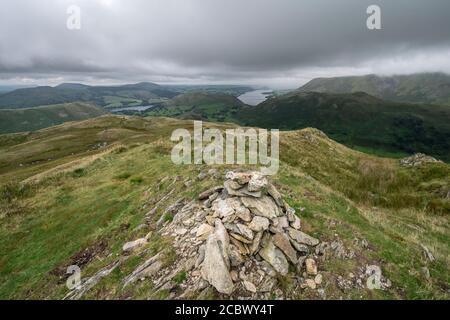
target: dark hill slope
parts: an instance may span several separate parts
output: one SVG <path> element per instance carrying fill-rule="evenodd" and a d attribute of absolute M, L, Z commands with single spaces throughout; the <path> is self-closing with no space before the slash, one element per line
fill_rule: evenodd
<path fill-rule="evenodd" d="M 342 94 L 332 94 L 294 91 L 294 92 L 274 98 L 268 100 L 255 107 L 245 107 L 236 116 L 236 121 L 244 125 L 287 130 L 314 127 L 324 131 L 334 139 L 353 147 L 357 146 L 393 152 L 401 151 L 406 153 L 423 152 L 450 161 L 450 107 L 422 104 L 412 104 L 384 101 L 364 93 Z"/>
<path fill-rule="evenodd" d="M 141 83 L 119 86 L 90 86 L 73 83 L 65 83 L 54 87 L 46 86 L 31 88 L 20 89 L 0 95 L 0 109 L 7 109 L 26 108 L 39 106 L 80 101 L 94 103 L 99 106 L 106 106 L 108 103 L 108 97 L 119 97 L 125 99 L 130 99 L 145 100 L 159 98 L 171 98 L 178 94 L 174 92 L 156 84 L 143 82 Z"/>
<path fill-rule="evenodd" d="M 312 80 L 300 88 L 301 91 L 306 92 L 312 91 L 316 92 L 339 93 L 352 93 L 361 91 L 386 100 L 406 102 L 412 102 L 433 103 L 450 105 L 450 75 L 439 73 L 420 73 L 420 74 L 389 76 L 379 76 L 375 75 L 357 76 L 326 78 L 317 78 Z"/>
<path fill-rule="evenodd" d="M 0 110 L 0 133 L 10 133 L 28 131 L 32 131 L 52 126 L 70 121 L 81 120 L 92 118 L 105 114 L 105 111 L 95 106 L 84 103 L 68 103 L 64 104 L 54 105 L 41 107 L 20 109 L 6 109 Z"/>

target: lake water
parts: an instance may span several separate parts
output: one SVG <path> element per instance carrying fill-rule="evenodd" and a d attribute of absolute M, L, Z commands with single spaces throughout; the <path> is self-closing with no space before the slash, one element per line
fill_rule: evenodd
<path fill-rule="evenodd" d="M 136 106 L 128 107 L 116 108 L 109 110 L 112 112 L 129 111 L 144 111 L 150 109 L 154 107 L 154 105 L 149 105 L 147 106 Z"/>
<path fill-rule="evenodd" d="M 267 90 L 256 90 L 247 92 L 239 96 L 238 97 L 239 100 L 248 105 L 254 106 L 260 103 L 265 101 L 271 94 L 271 90 L 265 89 Z"/>

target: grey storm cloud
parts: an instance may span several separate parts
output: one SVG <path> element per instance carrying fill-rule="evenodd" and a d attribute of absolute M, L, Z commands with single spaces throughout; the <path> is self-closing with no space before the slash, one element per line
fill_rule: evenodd
<path fill-rule="evenodd" d="M 446 0 L 313 0 L 307 1 L 293 0 L 41 0 L 11 0 L 0 3 L 0 82 L 35 81 L 39 82 L 78 81 L 93 82 L 97 81 L 124 82 L 130 81 L 243 83 L 294 86 L 316 76 L 374 73 L 408 73 L 426 71 L 441 71 L 450 73 L 450 1 Z M 366 26 L 366 8 L 373 3 L 381 7 L 382 30 L 368 30 Z M 81 10 L 81 30 L 70 30 L 66 28 L 67 8 L 76 4 Z"/>

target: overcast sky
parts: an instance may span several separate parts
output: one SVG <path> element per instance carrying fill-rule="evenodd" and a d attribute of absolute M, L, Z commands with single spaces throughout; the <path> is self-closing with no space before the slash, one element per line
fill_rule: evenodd
<path fill-rule="evenodd" d="M 365 74 L 403 74 L 428 71 L 441 71 L 450 73 L 450 0 L 444 0 L 266 0 L 24 0 L 2 0 L 0 4 L 0 84 L 56 84 L 61 82 L 116 83 L 151 81 L 162 83 L 228 83 L 262 85 L 273 87 L 297 87 L 314 77 Z M 368 30 L 366 26 L 366 9 L 371 3 L 381 6 L 382 30 Z M 67 9 L 73 3 L 81 8 L 81 30 L 70 30 L 66 27 Z"/>

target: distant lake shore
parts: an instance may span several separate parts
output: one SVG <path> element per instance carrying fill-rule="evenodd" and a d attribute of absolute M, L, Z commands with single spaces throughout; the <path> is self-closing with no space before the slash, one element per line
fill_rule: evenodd
<path fill-rule="evenodd" d="M 248 105 L 254 106 L 265 101 L 273 92 L 269 90 L 265 89 L 263 90 L 255 90 L 247 92 L 239 96 L 238 97 L 239 100 Z"/>
<path fill-rule="evenodd" d="M 153 105 L 148 105 L 146 106 L 135 106 L 127 107 L 115 108 L 108 110 L 110 111 L 114 113 L 114 112 L 129 111 L 145 111 L 147 110 L 156 107 Z"/>

